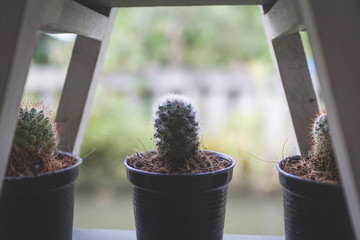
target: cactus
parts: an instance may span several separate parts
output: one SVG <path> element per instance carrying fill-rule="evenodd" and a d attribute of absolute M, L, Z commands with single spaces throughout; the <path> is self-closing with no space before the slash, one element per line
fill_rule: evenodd
<path fill-rule="evenodd" d="M 312 143 L 313 143 L 311 151 L 312 158 L 316 166 L 322 170 L 326 171 L 331 169 L 336 168 L 336 166 L 332 149 L 330 132 L 328 124 L 327 113 L 325 112 L 320 112 L 313 121 L 312 128 Z"/>
<path fill-rule="evenodd" d="M 199 149 L 200 144 L 199 137 L 199 125 L 196 107 L 191 102 L 187 97 L 177 94 L 166 94 L 153 109 L 153 116 L 152 120 L 154 133 L 153 134 L 153 139 L 156 145 L 155 151 L 148 151 L 141 153 L 137 153 L 127 158 L 127 162 L 130 166 L 144 171 L 169 174 L 188 174 L 212 172 L 229 167 L 233 163 L 219 156 L 220 155 Z"/>
<path fill-rule="evenodd" d="M 18 114 L 18 121 L 11 152 L 8 170 L 8 175 L 14 175 L 9 172 L 17 172 L 14 174 L 25 175 L 33 174 L 32 173 L 36 167 L 42 167 L 43 163 L 52 159 L 54 150 L 57 148 L 58 140 L 58 130 L 56 125 L 54 122 L 54 118 L 49 110 L 42 107 L 40 103 L 35 104 L 23 104 L 20 108 Z"/>
<path fill-rule="evenodd" d="M 325 112 L 319 112 L 313 120 L 311 127 L 311 132 L 310 132 L 312 140 L 311 144 L 311 148 L 308 155 L 301 158 L 297 161 L 289 161 L 287 159 L 283 162 L 282 169 L 287 172 L 291 174 L 311 180 L 325 183 L 334 184 L 340 184 L 341 181 L 336 164 L 334 154 L 332 148 L 330 131 L 328 123 L 327 113 Z"/>
<path fill-rule="evenodd" d="M 153 120 L 154 132 L 154 139 L 159 155 L 163 157 L 175 168 L 184 166 L 186 164 L 187 160 L 192 158 L 199 152 L 199 126 L 196 108 L 187 97 L 177 94 L 168 94 L 163 97 L 156 108 L 154 110 Z"/>

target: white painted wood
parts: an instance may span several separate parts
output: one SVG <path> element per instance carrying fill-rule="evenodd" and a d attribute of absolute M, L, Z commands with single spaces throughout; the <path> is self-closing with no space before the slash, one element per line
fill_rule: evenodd
<path fill-rule="evenodd" d="M 307 154 L 310 149 L 310 143 L 311 141 L 309 132 L 311 121 L 319 110 L 317 99 L 311 78 L 306 59 L 301 38 L 299 32 L 279 38 L 273 39 L 272 42 L 272 46 L 274 50 L 275 59 L 277 63 L 278 69 L 286 97 L 294 129 L 301 154 Z"/>
<path fill-rule="evenodd" d="M 107 17 L 80 4 L 76 2 L 67 0 L 60 0 L 52 5 L 50 11 L 55 13 L 51 15 L 46 15 L 49 17 L 44 19 L 43 25 L 40 30 L 54 33 L 62 32 L 60 33 L 73 33 L 90 38 L 98 40 L 102 40 L 104 37 L 108 20 Z M 59 2 L 63 3 L 59 6 Z"/>
<path fill-rule="evenodd" d="M 277 0 L 76 0 L 79 2 L 87 6 L 96 7 L 134 7 L 155 6 L 188 6 L 211 5 L 267 5 L 271 5 Z"/>
<path fill-rule="evenodd" d="M 338 0 L 319 0 L 315 1 L 307 0 L 302 0 L 301 5 L 308 34 L 319 78 L 321 88 L 328 114 L 329 120 L 330 130 L 332 134 L 336 157 L 342 180 L 345 188 L 345 192 L 351 216 L 354 229 L 356 231 L 357 239 L 360 240 L 360 123 L 360 110 L 359 110 L 360 98 L 360 1 L 356 0 L 336 1 Z"/>
<path fill-rule="evenodd" d="M 61 130 L 61 148 L 62 150 L 79 154 L 82 140 L 84 133 L 91 105 L 101 70 L 102 64 L 106 51 L 114 21 L 117 13 L 116 9 L 110 10 L 109 19 L 106 27 L 104 40 L 100 41 L 81 36 L 77 36 L 65 83 L 59 105 L 56 121 L 60 124 Z"/>
<path fill-rule="evenodd" d="M 121 230 L 101 229 L 74 229 L 73 236 L 73 240 L 136 240 L 136 235 L 135 231 L 131 230 Z M 284 240 L 284 237 L 276 236 L 264 236 L 246 235 L 224 234 L 224 240 Z"/>
<path fill-rule="evenodd" d="M 299 32 L 300 21 L 298 17 L 293 18 L 287 15 L 291 13 L 299 15 L 298 10 L 294 13 L 293 7 L 289 7 L 283 0 L 279 0 L 266 14 L 262 10 L 263 18 L 263 22 L 273 60 L 274 66 L 282 83 L 289 108 L 290 114 L 300 153 L 306 155 L 310 149 L 310 143 L 309 128 L 311 120 L 319 110 L 317 99 L 309 71 L 303 46 Z M 281 22 L 286 20 L 287 18 L 291 24 L 285 25 Z M 284 15 L 281 11 L 289 13 Z M 285 9 L 293 9 L 288 11 Z M 291 19 L 295 19 L 293 22 Z"/>
<path fill-rule="evenodd" d="M 264 25 L 267 30 L 268 38 L 272 39 L 304 30 L 304 25 L 302 15 L 297 0 L 278 0 L 271 8 L 266 14 L 263 14 L 264 22 L 263 20 Z"/>
<path fill-rule="evenodd" d="M 5 173 L 8 157 L 11 147 L 17 120 L 17 114 L 20 103 L 29 67 L 36 42 L 36 32 L 40 23 L 41 19 L 42 8 L 32 1 L 20 0 L 2 0 L 0 4 L 0 31 L 1 33 L 0 44 L 0 119 L 0 193 L 1 191 L 2 181 Z"/>

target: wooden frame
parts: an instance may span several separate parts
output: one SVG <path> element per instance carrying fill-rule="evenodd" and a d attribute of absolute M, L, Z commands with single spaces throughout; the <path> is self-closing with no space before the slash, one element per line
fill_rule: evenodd
<path fill-rule="evenodd" d="M 21 99 L 33 52 L 35 48 L 37 31 L 42 30 L 53 32 L 70 32 L 78 35 L 63 92 L 62 99 L 59 105 L 57 118 L 63 122 L 62 126 L 64 139 L 62 145 L 64 150 L 78 153 L 92 99 L 100 72 L 102 64 L 116 14 L 117 9 L 103 8 L 98 12 L 71 0 L 41 0 L 37 1 L 19 0 L 5 0 L 0 3 L 0 29 L 8 38 L 0 38 L 1 53 L 0 62 L 3 66 L 0 71 L 0 129 L 2 133 L 0 137 L 0 193 L 10 150 L 15 128 L 17 112 Z M 82 69 L 85 74 L 79 76 L 78 69 Z M 87 55 L 82 55 L 86 49 Z M 66 100 L 75 101 L 70 103 Z M 82 81 L 80 85 L 78 81 Z"/>
<path fill-rule="evenodd" d="M 93 39 L 100 41 L 104 39 L 107 30 L 108 16 L 105 16 L 78 3 L 73 1 L 64 1 L 60 11 L 58 9 L 59 15 L 55 14 L 49 17 L 45 23 L 41 26 L 41 30 L 54 33 L 58 32 L 65 33 L 73 33 Z"/>
<path fill-rule="evenodd" d="M 311 120 L 319 110 L 317 100 L 309 70 L 299 31 L 304 29 L 304 25 L 302 16 L 295 0 L 280 0 L 267 12 L 263 11 L 263 21 L 270 48 L 273 58 L 273 62 L 282 82 L 288 105 L 293 125 L 299 148 L 301 154 L 307 154 L 310 149 L 310 137 L 308 133 Z"/>
<path fill-rule="evenodd" d="M 319 0 L 315 1 L 305 0 L 300 2 L 312 49 L 321 87 L 323 91 L 324 99 L 327 110 L 332 133 L 337 163 L 343 183 L 345 187 L 345 193 L 349 210 L 352 220 L 354 230 L 358 239 L 360 239 L 360 128 L 360 112 L 357 107 L 360 102 L 360 72 L 359 68 L 360 64 L 360 27 L 354 27 L 354 23 L 360 23 L 360 2 L 357 0 L 348 0 L 339 2 L 335 0 Z"/>
<path fill-rule="evenodd" d="M 263 20 L 275 65 L 283 84 L 299 145 L 300 152 L 306 153 L 309 149 L 307 136 L 303 134 L 309 120 L 318 109 L 314 91 L 299 34 L 300 30 L 307 29 L 329 117 L 340 174 L 344 183 L 346 196 L 357 238 L 360 239 L 360 149 L 358 145 L 360 141 L 360 112 L 355 109 L 360 101 L 360 70 L 360 29 L 352 26 L 360 21 L 360 4 L 358 0 L 339 1 L 335 0 L 205 0 L 157 0 L 153 1 L 143 0 L 80 0 L 76 2 L 72 0 L 3 0 L 0 4 L 0 29 L 4 37 L 0 39 L 1 54 L 0 89 L 0 192 L 16 123 L 16 114 L 20 103 L 25 82 L 36 40 L 36 34 L 39 29 L 54 32 L 69 32 L 78 34 L 58 111 L 58 118 L 63 124 L 63 150 L 78 152 L 85 127 L 91 103 L 115 16 L 117 10 L 109 10 L 113 7 L 146 6 L 232 5 L 263 5 Z"/>
<path fill-rule="evenodd" d="M 108 23 L 105 29 L 104 38 L 100 41 L 82 36 L 78 36 L 75 43 L 61 98 L 57 113 L 56 122 L 60 123 L 62 128 L 61 137 L 62 140 L 60 149 L 62 150 L 79 154 L 81 145 L 91 105 L 99 77 L 112 28 L 116 16 L 117 10 L 115 9 L 109 10 L 108 15 Z"/>
<path fill-rule="evenodd" d="M 360 88 L 360 73 L 359 69 L 360 61 L 360 29 L 351 27 L 354 22 L 360 22 L 360 3 L 355 0 L 351 0 L 341 3 L 335 0 L 327 1 L 323 0 L 317 1 L 293 1 L 279 0 L 263 17 L 264 24 L 274 58 L 274 63 L 278 68 L 283 84 L 301 153 L 306 154 L 309 147 L 307 143 L 308 139 L 302 132 L 308 124 L 306 119 L 310 119 L 318 108 L 315 96 L 300 39 L 297 32 L 306 28 L 308 33 L 324 96 L 332 132 L 336 155 L 341 177 L 344 183 L 346 196 L 354 229 L 358 240 L 360 238 L 360 148 L 356 145 L 360 144 L 360 126 L 355 124 L 360 121 L 360 112 L 348 107 L 360 102 L 359 92 Z"/>
<path fill-rule="evenodd" d="M 307 126 L 306 119 L 310 119 L 318 109 L 315 96 L 300 39 L 296 32 L 305 28 L 308 33 L 324 96 L 334 142 L 334 146 L 341 177 L 344 183 L 346 196 L 353 225 L 357 238 L 360 239 L 360 148 L 356 145 L 360 144 L 360 126 L 355 124 L 360 121 L 360 112 L 355 110 L 350 106 L 360 102 L 359 92 L 360 88 L 360 73 L 359 69 L 360 61 L 360 29 L 351 27 L 354 22 L 360 22 L 360 3 L 355 0 L 351 0 L 341 3 L 335 0 L 327 1 L 323 0 L 317 1 L 287 1 L 279 0 L 263 18 L 268 38 L 271 43 L 274 59 L 280 73 L 290 110 L 301 153 L 307 153 L 308 147 L 306 143 L 308 141 L 302 132 L 301 125 Z"/>
<path fill-rule="evenodd" d="M 7 160 L 10 150 L 16 124 L 18 107 L 19 107 L 29 67 L 36 42 L 36 33 L 41 21 L 41 16 L 40 14 L 43 9 L 25 0 L 3 0 L 0 5 L 0 30 L 3 36 L 8 36 L 0 39 L 1 52 L 0 57 L 0 63 L 2 67 L 0 69 L 0 130 L 1 134 L 0 139 L 0 193 L 2 186 L 2 181 L 5 174 L 7 164 Z"/>

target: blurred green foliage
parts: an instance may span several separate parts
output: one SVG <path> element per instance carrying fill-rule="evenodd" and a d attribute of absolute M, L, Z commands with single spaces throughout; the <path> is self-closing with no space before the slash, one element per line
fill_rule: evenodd
<path fill-rule="evenodd" d="M 93 104 L 82 146 L 81 155 L 84 159 L 84 163 L 81 169 L 81 174 L 77 183 L 79 191 L 88 192 L 92 192 L 101 189 L 105 191 L 119 191 L 128 186 L 127 183 L 123 161 L 127 156 L 139 151 L 151 150 L 153 146 L 151 139 L 150 114 L 137 106 L 129 99 L 117 93 L 107 93 L 99 89 Z"/>
<path fill-rule="evenodd" d="M 174 64 L 204 66 L 210 67 L 227 65 L 234 62 L 240 62 L 255 59 L 270 63 L 270 56 L 263 28 L 259 9 L 255 6 L 204 6 L 200 7 L 164 7 L 142 8 L 120 8 L 113 29 L 104 65 L 105 72 L 120 69 L 138 70 L 152 64 L 161 65 L 169 65 Z M 61 35 L 38 33 L 38 46 L 35 51 L 33 61 L 39 64 L 67 64 L 68 57 L 71 53 L 73 42 Z M 60 42 L 58 39 L 66 40 Z"/>
<path fill-rule="evenodd" d="M 220 66 L 235 62 L 245 61 L 251 59 L 259 59 L 270 62 L 269 52 L 258 7 L 250 6 L 208 6 L 204 7 L 185 7 L 171 8 L 167 7 L 153 8 L 120 8 L 114 27 L 105 64 L 107 70 L 122 68 L 137 70 L 149 64 L 158 64 L 165 65 L 174 64 L 208 66 Z"/>
<path fill-rule="evenodd" d="M 51 39 L 47 34 L 43 33 L 39 33 L 37 39 L 37 46 L 34 53 L 33 58 L 33 62 L 36 64 L 47 64 L 50 62 L 49 57 L 50 47 L 49 47 Z"/>
<path fill-rule="evenodd" d="M 70 58 L 73 45 L 74 41 L 68 41 L 73 39 L 71 36 L 69 39 L 69 36 L 64 38 L 64 34 L 49 34 L 42 32 L 38 32 L 37 37 L 37 44 L 33 55 L 32 62 L 35 64 L 43 64 L 41 65 L 50 64 L 67 64 Z M 70 35 L 69 33 L 65 35 Z"/>

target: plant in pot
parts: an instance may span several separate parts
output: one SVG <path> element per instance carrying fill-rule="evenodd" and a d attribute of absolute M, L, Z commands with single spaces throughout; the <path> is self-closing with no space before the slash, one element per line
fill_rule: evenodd
<path fill-rule="evenodd" d="M 331 144 L 331 139 L 326 112 L 320 112 L 314 119 L 311 127 L 312 147 L 308 156 L 293 156 L 282 160 L 276 167 L 279 172 L 279 179 L 282 187 L 284 211 L 285 235 L 286 240 L 354 240 L 355 238 L 344 197 L 343 190 L 337 168 Z"/>
<path fill-rule="evenodd" d="M 54 121 L 54 117 L 49 110 L 43 107 L 41 103 L 36 103 L 26 102 L 19 108 L 17 126 L 10 155 L 6 173 L 0 198 L 0 239 L 22 240 L 27 239 L 50 240 L 72 240 L 75 181 L 79 173 L 79 169 L 82 159 L 72 154 L 63 152 L 57 151 L 59 129 L 57 125 Z"/>
<path fill-rule="evenodd" d="M 163 97 L 154 109 L 153 117 L 154 137 L 156 145 L 156 150 L 133 154 L 124 161 L 129 181 L 132 185 L 137 240 L 178 240 L 196 240 L 200 239 L 213 240 L 219 240 L 223 238 L 223 233 L 227 187 L 232 177 L 232 172 L 236 162 L 229 156 L 219 153 L 199 149 L 199 127 L 197 111 L 188 98 L 182 95 L 168 94 Z"/>

